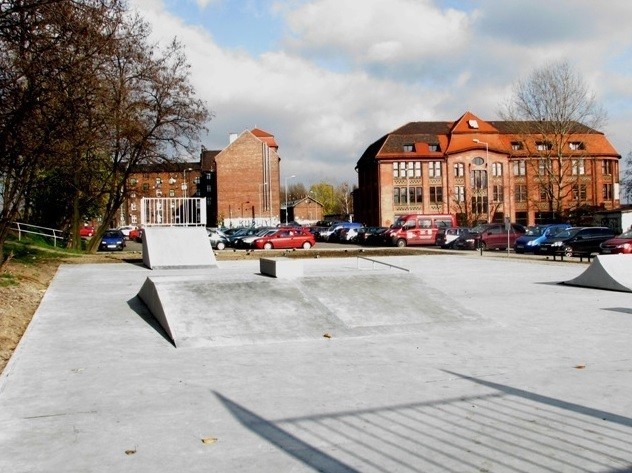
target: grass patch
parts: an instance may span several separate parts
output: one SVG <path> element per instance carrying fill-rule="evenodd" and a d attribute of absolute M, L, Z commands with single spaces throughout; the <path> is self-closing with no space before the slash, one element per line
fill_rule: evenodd
<path fill-rule="evenodd" d="M 18 282 L 15 277 L 11 274 L 6 273 L 4 274 L 0 274 L 0 287 L 17 286 Z"/>
<path fill-rule="evenodd" d="M 49 260 L 56 260 L 64 258 L 75 257 L 81 256 L 82 252 L 53 246 L 44 239 L 40 238 L 23 238 L 19 241 L 15 239 L 7 239 L 4 246 L 5 258 L 13 252 L 12 260 L 18 262 L 25 264 L 36 264 L 42 261 Z"/>

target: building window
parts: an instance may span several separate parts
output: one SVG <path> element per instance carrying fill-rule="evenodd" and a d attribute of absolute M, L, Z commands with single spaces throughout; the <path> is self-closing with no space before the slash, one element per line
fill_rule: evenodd
<path fill-rule="evenodd" d="M 393 201 L 395 205 L 405 205 L 409 203 L 423 203 L 423 191 L 422 187 L 395 187 L 393 194 Z"/>
<path fill-rule="evenodd" d="M 134 192 L 130 193 L 130 198 L 136 198 L 136 194 L 137 193 Z"/>
<path fill-rule="evenodd" d="M 455 186 L 455 201 L 461 203 L 465 202 L 465 187 L 463 186 Z"/>
<path fill-rule="evenodd" d="M 550 187 L 549 187 L 545 185 L 541 185 L 540 188 L 540 201 L 544 202 L 548 202 L 549 201 L 552 194 Z"/>
<path fill-rule="evenodd" d="M 431 144 L 428 144 L 429 151 L 432 152 L 439 152 L 440 150 L 440 145 L 435 143 Z"/>
<path fill-rule="evenodd" d="M 574 142 L 569 142 L 569 148 L 572 150 L 585 150 L 585 145 L 583 142 L 573 141 Z"/>
<path fill-rule="evenodd" d="M 526 168 L 525 161 L 523 160 L 518 160 L 520 161 L 515 161 L 513 164 L 513 172 L 514 176 L 525 176 L 526 174 Z"/>
<path fill-rule="evenodd" d="M 488 200 L 487 196 L 483 196 L 477 195 L 479 196 L 473 196 L 471 200 L 471 205 L 473 215 L 479 215 L 488 213 Z"/>
<path fill-rule="evenodd" d="M 404 147 L 403 148 L 404 152 L 413 152 L 414 150 L 414 145 L 412 144 L 406 144 L 402 146 Z"/>
<path fill-rule="evenodd" d="M 433 203 L 439 203 L 443 202 L 443 188 L 439 186 L 431 186 L 430 189 L 430 202 Z"/>
<path fill-rule="evenodd" d="M 400 205 L 398 204 L 402 203 L 400 197 L 400 189 L 399 187 L 395 187 L 393 190 L 393 201 L 395 205 Z M 404 196 L 404 200 L 406 196 L 406 194 L 405 193 Z"/>
<path fill-rule="evenodd" d="M 212 176 L 212 173 L 208 172 L 206 172 L 205 175 L 205 179 L 207 180 L 211 180 Z"/>
<path fill-rule="evenodd" d="M 493 197 L 493 202 L 501 202 L 504 200 L 503 193 L 503 186 L 501 185 L 494 185 L 492 191 L 493 189 L 493 194 L 492 199 Z"/>
<path fill-rule="evenodd" d="M 465 165 L 462 163 L 458 163 L 454 164 L 454 176 L 457 177 L 463 177 L 464 175 Z"/>
<path fill-rule="evenodd" d="M 143 183 L 142 188 L 143 191 L 148 191 L 149 189 L 149 184 L 147 183 Z"/>
<path fill-rule="evenodd" d="M 603 162 L 602 160 L 602 174 L 605 175 L 612 175 L 613 171 L 613 162 L 608 160 L 604 160 Z"/>
<path fill-rule="evenodd" d="M 526 202 L 527 200 L 527 186 L 525 185 L 520 184 L 515 186 L 515 201 L 518 202 Z"/>
<path fill-rule="evenodd" d="M 131 215 L 131 224 L 137 224 L 137 215 Z"/>
<path fill-rule="evenodd" d="M 133 187 L 137 185 L 138 181 L 136 178 L 130 178 L 129 183 L 131 188 L 132 187 Z"/>
<path fill-rule="evenodd" d="M 512 150 L 522 150 L 523 148 L 523 143 L 519 141 L 512 141 L 511 144 Z"/>
<path fill-rule="evenodd" d="M 158 190 L 156 190 L 156 197 L 162 197 L 163 195 L 162 191 Z"/>
<path fill-rule="evenodd" d="M 200 177 L 198 176 L 197 175 L 194 179 L 194 184 L 199 185 L 200 183 Z"/>
<path fill-rule="evenodd" d="M 441 162 L 439 161 L 430 161 L 429 164 L 429 177 L 432 178 L 436 178 L 441 177 Z"/>
<path fill-rule="evenodd" d="M 137 205 L 135 202 L 130 204 L 130 210 L 132 211 L 136 211 L 137 209 Z"/>
<path fill-rule="evenodd" d="M 483 170 L 472 170 L 470 178 L 471 182 L 470 184 L 473 189 L 478 190 L 487 189 L 488 185 L 487 175 L 487 171 Z"/>
<path fill-rule="evenodd" d="M 175 197 L 175 191 L 174 189 L 170 189 L 169 192 L 169 197 Z"/>
<path fill-rule="evenodd" d="M 415 161 L 417 162 L 410 161 L 406 162 L 393 162 L 393 177 L 396 178 L 413 177 L 417 178 L 421 177 L 421 162 Z"/>
<path fill-rule="evenodd" d="M 501 163 L 496 162 L 492 163 L 492 176 L 497 177 L 501 177 L 503 174 L 503 167 L 502 163 Z"/>
<path fill-rule="evenodd" d="M 603 199 L 606 200 L 612 200 L 613 196 L 613 188 L 612 184 L 603 184 Z"/>
<path fill-rule="evenodd" d="M 572 189 L 573 197 L 576 200 L 581 201 L 585 201 L 587 197 L 586 186 L 585 184 L 581 184 L 577 185 L 573 185 Z"/>
<path fill-rule="evenodd" d="M 206 187 L 206 191 L 207 193 L 211 193 L 212 191 L 212 187 L 211 185 L 207 185 Z"/>
<path fill-rule="evenodd" d="M 536 149 L 539 151 L 547 151 L 552 149 L 552 143 L 547 141 L 540 141 L 536 142 Z"/>
<path fill-rule="evenodd" d="M 578 159 L 576 160 L 572 160 L 572 175 L 584 175 L 585 173 L 584 160 L 582 159 Z"/>
<path fill-rule="evenodd" d="M 176 180 L 172 175 L 169 179 L 169 183 L 170 185 L 174 185 L 176 182 Z"/>
<path fill-rule="evenodd" d="M 552 174 L 552 169 L 551 165 L 552 163 L 550 159 L 547 159 L 543 158 L 545 159 L 540 159 L 538 162 L 538 173 L 540 176 L 544 176 Z"/>

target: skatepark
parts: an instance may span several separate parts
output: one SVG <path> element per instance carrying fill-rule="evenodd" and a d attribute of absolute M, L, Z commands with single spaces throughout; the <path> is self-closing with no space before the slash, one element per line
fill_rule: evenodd
<path fill-rule="evenodd" d="M 469 253 L 374 258 L 378 263 L 361 258 L 301 259 L 300 271 L 281 278 L 262 274 L 261 261 L 208 261 L 194 268 L 176 267 L 170 262 L 131 264 L 61 266 L 19 346 L 0 379 L 0 472 L 203 471 L 451 472 L 554 471 L 632 472 L 632 368 L 632 298 L 624 260 L 596 259 L 590 264 L 527 260 Z"/>

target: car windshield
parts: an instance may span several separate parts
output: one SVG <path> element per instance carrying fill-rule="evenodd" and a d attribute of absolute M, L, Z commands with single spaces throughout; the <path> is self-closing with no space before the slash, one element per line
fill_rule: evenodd
<path fill-rule="evenodd" d="M 489 229 L 489 224 L 480 224 L 482 225 L 478 225 L 469 230 L 470 233 L 480 233 L 484 232 L 488 227 Z"/>
<path fill-rule="evenodd" d="M 536 226 L 532 226 L 534 227 L 528 227 L 525 233 L 526 236 L 532 236 L 536 237 L 542 235 L 546 227 Z"/>
<path fill-rule="evenodd" d="M 392 224 L 391 228 L 400 228 L 404 226 L 406 222 L 406 220 L 401 218 L 399 218 Z"/>
<path fill-rule="evenodd" d="M 104 238 L 116 238 L 120 236 L 118 231 L 106 231 L 104 235 Z"/>
<path fill-rule="evenodd" d="M 582 228 L 569 228 L 571 229 L 567 229 L 560 231 L 554 235 L 556 239 L 557 238 L 563 239 L 572 237 L 576 235 L 581 229 Z"/>
<path fill-rule="evenodd" d="M 618 238 L 632 238 L 632 229 L 629 230 L 619 235 Z"/>

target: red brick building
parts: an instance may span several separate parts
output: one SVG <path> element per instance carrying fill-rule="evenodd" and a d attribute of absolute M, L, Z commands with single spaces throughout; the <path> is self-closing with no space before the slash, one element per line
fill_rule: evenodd
<path fill-rule="evenodd" d="M 575 124 L 573 133 L 554 140 L 542 134 L 542 126 L 526 122 L 484 121 L 468 112 L 454 122 L 411 122 L 385 135 L 368 147 L 356 164 L 360 184 L 354 196 L 356 204 L 355 219 L 370 225 L 390 225 L 400 215 L 411 213 L 439 214 L 454 213 L 462 226 L 479 221 L 503 221 L 507 216 L 511 221 L 528 225 L 561 219 L 575 209 L 586 207 L 608 209 L 619 207 L 619 161 L 621 157 L 603 134 L 580 124 Z"/>
<path fill-rule="evenodd" d="M 228 227 L 248 225 L 277 225 L 280 221 L 280 158 L 278 154 L 278 146 L 273 135 L 256 128 L 250 131 L 247 130 L 238 135 L 232 135 L 228 146 L 220 151 L 203 151 L 201 157 L 203 177 L 210 193 L 203 194 L 210 197 L 209 220 Z"/>
<path fill-rule="evenodd" d="M 142 165 L 128 179 L 128 198 L 120 213 L 119 224 L 137 225 L 141 224 L 140 200 L 144 197 L 200 197 L 205 199 L 207 220 L 206 226 L 277 225 L 280 221 L 280 158 L 277 152 L 278 146 L 272 134 L 256 128 L 238 135 L 233 134 L 227 147 L 222 150 L 202 150 L 199 162 L 173 163 Z"/>

